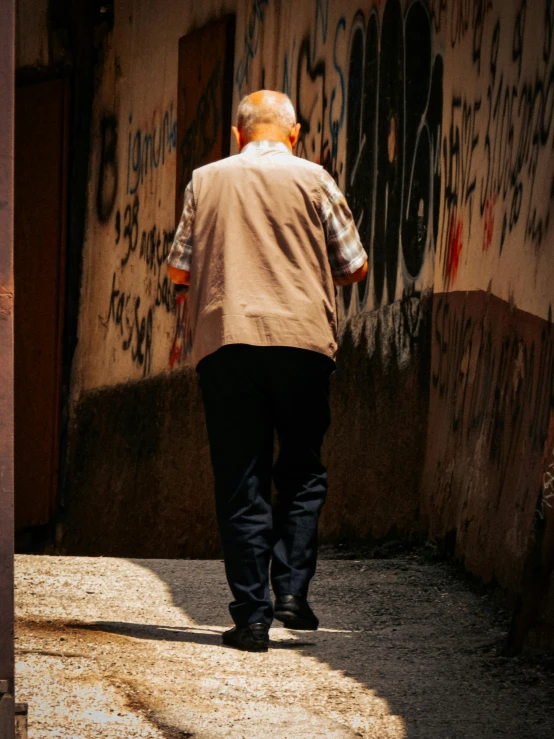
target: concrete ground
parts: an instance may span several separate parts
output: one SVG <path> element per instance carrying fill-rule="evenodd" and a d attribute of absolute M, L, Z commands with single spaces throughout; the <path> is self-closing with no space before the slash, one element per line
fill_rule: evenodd
<path fill-rule="evenodd" d="M 319 632 L 296 632 L 274 628 L 269 654 L 249 654 L 221 647 L 221 632 L 229 626 L 228 595 L 221 561 L 134 560 L 22 556 L 16 557 L 17 583 L 17 700 L 29 702 L 29 739 L 64 738 L 153 739 L 187 737 L 198 739 L 295 739 L 364 737 L 368 739 L 552 739 L 554 735 L 554 673 L 549 662 L 500 656 L 507 621 L 487 596 L 475 591 L 446 565 L 429 562 L 419 555 L 406 555 L 390 560 L 321 560 L 310 599 L 322 622 Z"/>

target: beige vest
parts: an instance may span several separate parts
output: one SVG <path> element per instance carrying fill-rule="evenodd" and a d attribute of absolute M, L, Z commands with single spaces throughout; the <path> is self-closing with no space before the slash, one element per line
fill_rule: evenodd
<path fill-rule="evenodd" d="M 260 346 L 282 346 L 304 348 L 335 358 L 337 329 L 335 291 L 327 254 L 325 235 L 319 216 L 321 167 L 277 149 L 247 151 L 196 170 L 192 178 L 196 209 L 193 231 L 193 251 L 188 302 L 193 364 L 225 345 L 238 343 Z"/>

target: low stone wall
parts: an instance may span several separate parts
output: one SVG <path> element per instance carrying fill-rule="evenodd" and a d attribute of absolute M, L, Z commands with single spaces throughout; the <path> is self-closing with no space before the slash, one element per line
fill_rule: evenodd
<path fill-rule="evenodd" d="M 456 292 L 434 295 L 428 444 L 422 492 L 423 519 L 432 537 L 451 539 L 453 551 L 470 571 L 489 581 L 494 579 L 513 592 L 518 592 L 528 552 L 550 505 L 544 486 L 544 456 L 549 434 L 550 413 L 553 406 L 554 356 L 554 330 L 551 322 L 525 312 L 487 292 Z"/>
<path fill-rule="evenodd" d="M 73 424 L 72 453 L 67 492 L 63 510 L 64 532 L 62 547 L 68 554 L 139 557 L 210 557 L 218 552 L 218 537 L 215 524 L 215 511 L 211 494 L 211 473 L 208 445 L 195 371 L 188 369 L 145 380 L 87 392 L 77 407 Z"/>

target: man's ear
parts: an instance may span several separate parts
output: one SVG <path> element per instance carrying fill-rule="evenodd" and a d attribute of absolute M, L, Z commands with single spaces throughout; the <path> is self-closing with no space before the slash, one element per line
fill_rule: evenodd
<path fill-rule="evenodd" d="M 239 151 L 241 151 L 244 145 L 244 141 L 242 133 L 237 127 L 233 126 L 232 127 L 232 131 L 235 137 Z"/>
<path fill-rule="evenodd" d="M 294 149 L 299 140 L 301 127 L 301 123 L 296 123 L 292 129 L 289 135 L 289 140 L 292 148 Z"/>

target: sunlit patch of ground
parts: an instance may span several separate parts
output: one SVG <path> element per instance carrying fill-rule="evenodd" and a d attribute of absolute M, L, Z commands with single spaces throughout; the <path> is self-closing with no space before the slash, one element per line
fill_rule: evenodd
<path fill-rule="evenodd" d="M 310 599 L 322 622 L 319 632 L 296 632 L 273 628 L 268 654 L 245 653 L 221 647 L 221 632 L 231 625 L 226 606 L 229 599 L 222 562 L 73 558 L 17 556 L 17 701 L 29 701 L 29 739 L 107 737 L 121 739 L 169 737 L 272 739 L 297 739 L 359 737 L 375 739 L 522 737 L 551 739 L 554 733 L 552 676 L 537 666 L 500 657 L 504 626 L 481 597 L 470 591 L 445 568 L 408 555 L 396 560 L 322 561 Z"/>

